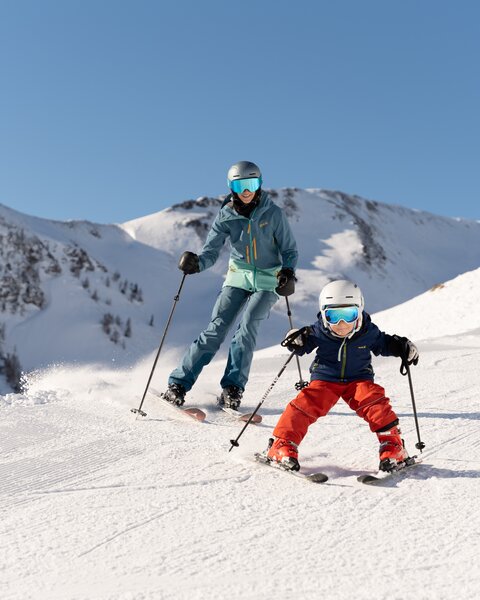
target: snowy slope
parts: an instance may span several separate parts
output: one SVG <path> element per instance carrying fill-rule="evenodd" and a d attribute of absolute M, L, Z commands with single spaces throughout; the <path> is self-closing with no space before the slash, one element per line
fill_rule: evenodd
<path fill-rule="evenodd" d="M 390 330 L 395 327 L 401 328 L 403 335 L 423 340 L 437 337 L 456 336 L 473 332 L 480 333 L 480 312 L 478 308 L 480 300 L 480 268 L 463 274 L 452 280 L 435 286 L 423 294 L 390 310 L 380 312 L 375 315 L 375 320 L 380 327 Z"/>
<path fill-rule="evenodd" d="M 292 396 L 298 375 L 294 366 L 288 368 L 262 407 L 263 425 L 247 428 L 238 448 L 229 453 L 229 442 L 241 428 L 214 410 L 214 393 L 224 365 L 220 360 L 209 366 L 188 398 L 208 413 L 208 424 L 181 421 L 149 395 L 146 405 L 147 419 L 136 420 L 128 409 L 138 404 L 153 357 L 149 356 L 132 370 L 120 372 L 99 367 L 54 368 L 30 378 L 28 394 L 4 396 L 0 401 L 0 501 L 5 509 L 0 525 L 3 568 L 0 572 L 0 595 L 4 600 L 261 600 L 268 598 L 399 600 L 476 600 L 480 588 L 479 539 L 480 445 L 478 441 L 478 372 L 480 345 L 478 316 L 471 315 L 470 295 L 480 288 L 480 270 L 476 270 L 399 306 L 374 316 L 387 331 L 402 333 L 420 341 L 421 360 L 412 371 L 422 438 L 426 445 L 421 466 L 381 488 L 364 487 L 355 480 L 358 474 L 375 471 L 378 444 L 366 425 L 340 401 L 329 415 L 312 426 L 299 451 L 303 468 L 324 470 L 331 479 L 320 487 L 252 463 L 251 452 L 264 448 L 282 409 Z M 386 358 L 374 360 L 377 381 L 385 387 L 400 417 L 407 448 L 413 453 L 416 437 L 407 380 L 398 373 L 398 359 Z M 254 407 L 286 359 L 284 351 L 275 346 L 257 351 L 244 403 L 246 409 Z M 155 376 L 154 385 L 160 388 L 175 359 L 168 355 Z M 442 316 L 451 313 L 452 300 L 462 326 L 454 331 Z"/>

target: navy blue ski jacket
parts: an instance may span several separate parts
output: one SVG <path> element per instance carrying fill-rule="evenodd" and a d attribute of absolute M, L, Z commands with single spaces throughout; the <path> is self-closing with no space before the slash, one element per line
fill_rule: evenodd
<path fill-rule="evenodd" d="M 309 327 L 303 346 L 295 348 L 295 354 L 302 355 L 312 352 L 317 347 L 316 356 L 310 368 L 311 380 L 320 380 L 341 383 L 346 383 L 357 380 L 374 380 L 374 373 L 371 361 L 371 354 L 386 356 L 402 356 L 403 346 L 401 341 L 406 339 L 384 333 L 371 321 L 370 315 L 364 311 L 362 328 L 350 338 L 343 338 L 337 337 L 323 325 L 320 314 L 318 321 Z"/>

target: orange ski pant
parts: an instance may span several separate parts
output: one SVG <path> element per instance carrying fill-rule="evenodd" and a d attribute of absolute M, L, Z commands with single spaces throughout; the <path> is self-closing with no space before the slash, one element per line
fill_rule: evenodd
<path fill-rule="evenodd" d="M 395 421 L 397 417 L 390 404 L 389 398 L 386 397 L 384 388 L 373 382 L 364 380 L 347 383 L 337 383 L 319 380 L 312 380 L 287 406 L 280 418 L 273 432 L 274 436 L 292 441 L 297 444 L 301 442 L 306 434 L 309 426 L 314 423 L 317 419 L 326 415 L 341 397 L 348 405 L 354 411 L 369 424 L 371 431 L 375 432 Z"/>

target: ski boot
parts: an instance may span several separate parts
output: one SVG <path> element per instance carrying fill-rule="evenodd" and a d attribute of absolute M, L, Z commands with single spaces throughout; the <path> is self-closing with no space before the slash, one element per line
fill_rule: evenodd
<path fill-rule="evenodd" d="M 172 383 L 168 385 L 167 390 L 161 395 L 164 399 L 173 404 L 180 406 L 184 404 L 184 402 L 186 391 L 185 387 L 180 384 Z"/>
<path fill-rule="evenodd" d="M 270 438 L 266 456 L 270 461 L 280 463 L 281 466 L 287 470 L 299 471 L 300 465 L 298 461 L 298 445 L 291 441 L 280 438 L 275 438 L 277 439 Z"/>
<path fill-rule="evenodd" d="M 400 429 L 396 426 L 395 426 L 388 430 L 380 432 L 376 432 L 380 443 L 379 453 L 380 455 L 379 471 L 391 472 L 400 469 L 408 464 L 409 455 L 404 446 L 404 442 L 402 438 Z"/>
<path fill-rule="evenodd" d="M 242 395 L 243 397 L 243 390 L 237 386 L 231 385 L 223 388 L 222 392 L 219 398 L 219 404 L 226 407 L 234 410 L 238 410 L 240 406 Z"/>

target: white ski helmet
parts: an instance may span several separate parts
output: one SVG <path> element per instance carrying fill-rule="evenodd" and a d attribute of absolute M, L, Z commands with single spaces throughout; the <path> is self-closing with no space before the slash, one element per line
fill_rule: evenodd
<path fill-rule="evenodd" d="M 325 316 L 325 310 L 327 307 L 342 306 L 357 306 L 359 310 L 359 316 L 351 335 L 360 330 L 362 323 L 362 312 L 364 309 L 364 299 L 361 290 L 357 284 L 347 280 L 337 280 L 331 282 L 324 287 L 321 292 L 319 298 L 319 305 L 323 324 L 328 330 L 330 327 Z"/>
<path fill-rule="evenodd" d="M 227 183 L 230 188 L 230 181 L 238 179 L 257 178 L 262 179 L 261 169 L 255 163 L 248 161 L 241 161 L 232 165 L 229 169 L 227 175 Z"/>

